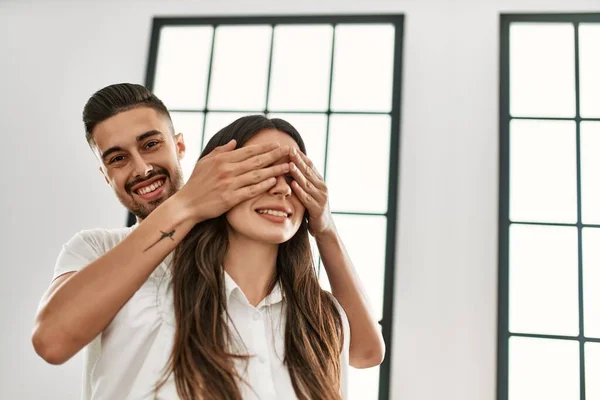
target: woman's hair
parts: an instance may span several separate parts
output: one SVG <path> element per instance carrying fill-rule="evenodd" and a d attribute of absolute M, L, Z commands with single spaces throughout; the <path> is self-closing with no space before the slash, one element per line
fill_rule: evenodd
<path fill-rule="evenodd" d="M 234 334 L 229 328 L 224 282 L 223 260 L 228 249 L 228 223 L 224 215 L 197 224 L 175 249 L 172 270 L 176 329 L 173 349 L 162 381 L 158 387 L 164 384 L 169 375 L 173 372 L 178 395 L 185 400 L 207 399 L 232 400 L 242 399 L 238 384 L 245 381 L 235 370 L 235 359 L 247 360 L 251 355 L 233 354 Z M 333 296 L 320 288 L 310 248 L 307 220 L 305 215 L 297 233 L 288 241 L 279 245 L 275 273 L 271 288 L 280 283 L 285 303 L 286 311 L 284 363 L 288 369 L 296 395 L 300 399 L 340 399 L 340 357 L 343 340 L 342 320 Z M 241 118 L 219 131 L 209 142 L 200 157 L 204 157 L 217 147 L 236 139 L 238 148 L 243 146 L 249 139 L 264 129 L 276 129 L 290 135 L 297 143 L 302 152 L 306 153 L 305 146 L 299 134 L 292 125 L 281 119 L 268 119 L 260 114 Z"/>

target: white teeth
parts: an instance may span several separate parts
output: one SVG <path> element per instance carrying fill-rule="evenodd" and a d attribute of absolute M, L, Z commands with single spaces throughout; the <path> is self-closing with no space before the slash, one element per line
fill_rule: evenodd
<path fill-rule="evenodd" d="M 142 195 L 145 194 L 149 193 L 155 190 L 159 187 L 163 185 L 164 181 L 163 180 L 159 180 L 149 185 L 137 190 L 138 194 Z"/>
<path fill-rule="evenodd" d="M 286 213 L 281 211 L 275 210 L 266 209 L 264 210 L 258 210 L 258 213 L 262 214 L 266 214 L 283 217 L 287 217 L 289 215 Z"/>

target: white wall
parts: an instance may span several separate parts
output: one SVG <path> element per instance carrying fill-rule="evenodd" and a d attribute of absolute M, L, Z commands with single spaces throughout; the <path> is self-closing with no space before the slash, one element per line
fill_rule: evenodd
<path fill-rule="evenodd" d="M 0 199 L 1 245 L 0 262 L 0 399 L 74 399 L 79 397 L 82 362 L 79 356 L 61 367 L 48 366 L 35 355 L 30 344 L 32 320 L 39 298 L 48 285 L 60 246 L 75 232 L 84 228 L 122 226 L 126 215 L 97 170 L 97 164 L 84 139 L 80 115 L 85 101 L 96 89 L 119 81 L 143 83 L 152 16 L 183 15 L 363 13 L 389 12 L 406 14 L 403 91 L 400 208 L 394 336 L 394 350 L 387 355 L 392 358 L 392 399 L 428 399 L 493 400 L 496 395 L 497 244 L 498 158 L 498 92 L 499 16 L 500 12 L 600 11 L 598 0 L 554 1 L 515 0 L 405 1 L 364 0 L 244 1 L 84 1 L 0 0 L 0 159 L 4 191 Z"/>

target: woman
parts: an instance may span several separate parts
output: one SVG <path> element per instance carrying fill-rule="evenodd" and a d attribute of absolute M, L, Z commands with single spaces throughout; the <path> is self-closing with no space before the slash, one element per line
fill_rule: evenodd
<path fill-rule="evenodd" d="M 173 348 L 160 390 L 172 373 L 179 398 L 188 399 L 340 399 L 345 398 L 349 332 L 346 315 L 332 295 L 320 288 L 309 245 L 308 214 L 293 190 L 293 179 L 298 172 L 291 168 L 290 174 L 278 177 L 275 186 L 265 193 L 241 203 L 220 217 L 202 222 L 195 226 L 175 251 L 172 265 L 175 320 L 176 329 Z M 239 119 L 217 133 L 209 142 L 200 157 L 206 156 L 215 148 L 235 139 L 238 147 L 274 141 L 306 154 L 306 150 L 300 135 L 290 124 L 280 119 L 268 119 L 262 116 L 247 116 Z M 289 156 L 275 163 L 290 163 Z"/>

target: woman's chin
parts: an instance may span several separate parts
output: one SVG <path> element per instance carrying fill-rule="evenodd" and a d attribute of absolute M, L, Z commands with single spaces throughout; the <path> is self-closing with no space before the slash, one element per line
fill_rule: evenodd
<path fill-rule="evenodd" d="M 261 241 L 265 243 L 277 245 L 281 244 L 289 240 L 289 238 L 285 235 L 267 235 L 269 236 L 264 236 L 259 239 Z"/>
<path fill-rule="evenodd" d="M 255 232 L 249 236 L 257 242 L 261 242 L 266 244 L 270 244 L 277 245 L 285 242 L 289 240 L 293 236 L 286 232 Z"/>
<path fill-rule="evenodd" d="M 291 220 L 284 223 L 275 224 L 269 221 L 264 221 L 262 217 L 258 220 L 248 219 L 240 223 L 239 219 L 229 219 L 229 234 L 234 235 L 238 234 L 253 241 L 267 244 L 278 245 L 288 241 L 295 235 L 301 223 L 297 223 L 295 227 Z"/>

